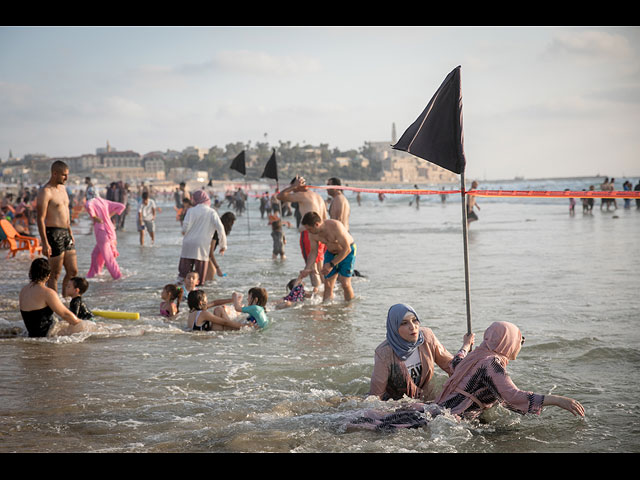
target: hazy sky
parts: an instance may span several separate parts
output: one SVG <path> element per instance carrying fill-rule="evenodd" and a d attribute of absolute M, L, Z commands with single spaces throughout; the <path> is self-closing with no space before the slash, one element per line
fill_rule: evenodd
<path fill-rule="evenodd" d="M 617 177 L 640 176 L 640 27 L 567 27 L 49 27 L 0 27 L 0 159 L 39 152 L 54 157 L 93 153 L 108 142 L 118 150 L 148 151 L 225 145 L 233 142 L 266 141 L 277 147 L 279 140 L 295 143 L 325 144 L 343 150 L 361 147 L 365 141 L 391 141 L 392 122 L 396 124 L 398 138 L 417 117 L 446 76 L 456 65 L 461 67 L 467 177 L 486 178 L 577 176 L 599 174 Z"/>

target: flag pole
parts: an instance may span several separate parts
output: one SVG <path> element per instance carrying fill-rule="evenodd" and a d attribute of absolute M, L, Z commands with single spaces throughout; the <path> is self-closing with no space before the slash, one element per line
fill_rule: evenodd
<path fill-rule="evenodd" d="M 467 333 L 472 334 L 471 323 L 470 290 L 469 260 L 468 247 L 468 230 L 466 200 L 464 168 L 460 174 L 461 182 L 461 193 L 462 215 L 463 241 L 464 256 L 465 278 L 466 307 L 467 325 Z"/>
<path fill-rule="evenodd" d="M 246 192 L 246 197 L 247 199 L 245 203 L 245 207 L 247 215 L 248 233 L 249 237 L 250 235 L 250 229 L 249 210 L 249 196 L 248 194 L 249 190 L 248 183 L 245 176 L 245 186 L 247 193 Z"/>

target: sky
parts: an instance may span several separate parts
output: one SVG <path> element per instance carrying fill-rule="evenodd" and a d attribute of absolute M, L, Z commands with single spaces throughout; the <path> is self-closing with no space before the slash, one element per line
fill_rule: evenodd
<path fill-rule="evenodd" d="M 37 153 L 60 157 L 93 153 L 108 142 L 118 150 L 133 150 L 143 155 L 151 151 L 182 150 L 190 145 L 205 148 L 239 142 L 257 142 L 325 145 L 342 150 L 359 149 L 368 141 L 389 141 L 394 123 L 398 138 L 417 118 L 448 73 L 460 64 L 461 68 L 466 177 L 482 179 L 539 178 L 604 175 L 618 178 L 640 176 L 640 27 L 342 27 L 334 26 L 116 27 L 27 27 L 0 26 L 0 160 Z"/>

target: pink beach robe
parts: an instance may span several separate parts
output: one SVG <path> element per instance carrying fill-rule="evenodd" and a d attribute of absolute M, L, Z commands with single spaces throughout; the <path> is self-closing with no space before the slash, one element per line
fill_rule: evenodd
<path fill-rule="evenodd" d="M 97 217 L 101 219 L 103 223 L 94 223 L 94 232 L 96 240 L 96 245 L 93 250 L 91 257 L 91 265 L 86 278 L 91 278 L 101 273 L 104 265 L 114 279 L 118 279 L 122 276 L 116 259 L 119 255 L 117 248 L 117 239 L 115 229 L 111 219 L 111 214 L 119 214 L 123 212 L 126 207 L 124 204 L 107 200 L 99 197 L 96 197 L 85 203 L 85 208 L 91 217 Z"/>

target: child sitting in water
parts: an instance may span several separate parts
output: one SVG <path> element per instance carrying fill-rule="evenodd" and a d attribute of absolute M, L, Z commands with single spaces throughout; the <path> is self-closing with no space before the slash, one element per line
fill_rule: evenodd
<path fill-rule="evenodd" d="M 254 287 L 248 290 L 248 305 L 244 307 L 242 305 L 242 294 L 234 292 L 232 296 L 235 308 L 237 312 L 250 314 L 247 320 L 257 328 L 264 328 L 269 324 L 269 320 L 266 315 L 265 308 L 268 299 L 268 295 L 265 289 L 260 287 Z"/>
<path fill-rule="evenodd" d="M 67 284 L 65 289 L 64 296 L 73 298 L 72 299 L 69 306 L 69 310 L 82 320 L 89 320 L 93 318 L 93 314 L 82 300 L 82 295 L 88 290 L 88 283 L 86 279 L 81 277 L 73 277 Z"/>
<path fill-rule="evenodd" d="M 196 291 L 200 288 L 198 287 L 199 279 L 199 273 L 194 271 L 187 273 L 184 279 L 183 287 L 184 291 L 184 296 L 188 297 L 188 296 L 191 291 Z M 210 309 L 211 308 L 233 303 L 233 298 L 228 298 L 226 299 L 222 299 L 214 300 L 208 303 L 206 309 Z M 226 314 L 233 313 L 233 311 L 225 308 L 221 306 L 221 309 L 226 311 Z M 213 314 L 220 315 L 220 311 L 217 312 L 214 310 Z"/>
<path fill-rule="evenodd" d="M 188 319 L 188 329 L 195 331 L 210 331 L 233 330 L 239 330 L 244 326 L 243 324 L 222 316 L 215 315 L 207 311 L 207 300 L 206 293 L 201 290 L 194 290 L 189 293 L 187 301 L 190 311 Z"/>
<path fill-rule="evenodd" d="M 163 301 L 160 306 L 160 314 L 165 317 L 174 317 L 179 311 L 179 307 L 183 294 L 182 288 L 174 284 L 166 284 L 161 293 L 161 297 Z"/>
<path fill-rule="evenodd" d="M 298 302 L 303 302 L 305 298 L 311 298 L 313 294 L 305 291 L 304 283 L 299 276 L 298 278 L 290 280 L 287 286 L 287 291 L 289 291 L 289 294 L 283 298 L 281 302 L 276 305 L 276 309 L 280 309 L 287 308 L 292 306 Z"/>

